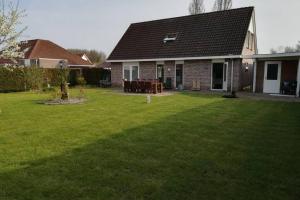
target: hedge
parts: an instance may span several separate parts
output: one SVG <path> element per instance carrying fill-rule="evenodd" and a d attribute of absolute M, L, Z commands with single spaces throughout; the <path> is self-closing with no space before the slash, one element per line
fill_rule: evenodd
<path fill-rule="evenodd" d="M 48 87 L 48 85 L 55 86 L 59 86 L 62 80 L 61 79 L 60 73 L 63 73 L 60 69 L 45 69 L 37 67 L 0 67 L 0 92 L 14 92 L 30 90 L 40 90 L 44 87 Z M 63 72 L 67 74 L 65 75 L 68 76 L 68 70 Z"/>
<path fill-rule="evenodd" d="M 99 68 L 94 68 L 72 69 L 66 69 L 62 71 L 61 69 L 48 69 L 37 67 L 0 67 L 0 92 L 10 92 L 32 90 L 40 90 L 49 86 L 55 87 L 60 85 L 62 81 L 66 81 L 70 83 L 71 87 L 77 85 L 79 80 L 83 81 L 82 77 L 88 85 L 99 85 L 99 81 L 110 78 L 110 71 Z M 65 80 L 60 80 L 63 76 Z"/>

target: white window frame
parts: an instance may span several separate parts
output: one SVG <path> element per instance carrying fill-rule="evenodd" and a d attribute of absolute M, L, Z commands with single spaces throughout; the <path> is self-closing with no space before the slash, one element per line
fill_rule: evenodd
<path fill-rule="evenodd" d="M 224 61 L 226 60 L 221 59 L 219 60 L 212 60 L 211 67 L 211 91 L 228 91 L 228 80 L 229 66 L 229 62 Z M 213 89 L 213 65 L 216 64 L 220 63 L 218 64 L 222 63 L 223 65 L 223 88 L 221 89 Z M 225 79 L 224 75 L 225 77 L 224 70 L 224 65 L 226 65 L 226 83 L 224 83 L 224 77 Z M 224 90 L 224 84 L 226 85 L 226 87 Z"/>
<path fill-rule="evenodd" d="M 125 79 L 124 74 L 125 76 L 124 71 L 125 68 L 129 68 L 130 72 L 130 80 L 127 81 L 132 81 L 132 75 L 133 67 L 138 67 L 138 80 L 140 77 L 140 67 L 138 62 L 136 63 L 123 63 L 122 68 L 122 77 L 123 81 Z"/>
<path fill-rule="evenodd" d="M 155 76 L 157 80 L 158 78 L 158 69 L 157 71 L 158 67 L 158 66 L 162 66 L 163 68 L 164 69 L 165 69 L 165 65 L 164 62 L 157 62 L 156 65 L 156 75 Z M 165 78 L 165 73 L 164 76 Z"/>
<path fill-rule="evenodd" d="M 174 77 L 174 85 L 177 90 L 176 84 L 177 80 L 176 72 L 177 66 L 178 65 L 182 65 L 182 84 L 183 88 L 185 87 L 184 82 L 185 81 L 184 77 L 185 73 L 184 74 L 185 69 L 184 71 L 185 67 L 185 62 L 183 61 L 175 61 L 175 68 L 174 72 L 175 70 L 174 74 L 175 72 Z"/>

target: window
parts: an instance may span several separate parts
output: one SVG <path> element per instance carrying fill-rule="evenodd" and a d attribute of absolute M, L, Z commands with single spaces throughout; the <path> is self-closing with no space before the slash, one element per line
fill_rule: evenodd
<path fill-rule="evenodd" d="M 31 60 L 29 59 L 25 59 L 24 62 L 25 67 L 27 67 L 31 66 Z"/>
<path fill-rule="evenodd" d="M 278 64 L 268 64 L 267 75 L 267 80 L 277 80 L 278 78 Z"/>
<path fill-rule="evenodd" d="M 138 65 L 127 65 L 123 67 L 123 79 L 127 80 L 128 81 L 133 81 L 139 79 L 139 69 Z"/>
<path fill-rule="evenodd" d="M 164 81 L 164 65 L 160 64 L 158 65 L 157 66 L 157 78 L 162 84 Z"/>
<path fill-rule="evenodd" d="M 171 41 L 175 41 L 177 38 L 178 34 L 176 33 L 169 33 L 171 34 L 167 34 L 164 39 L 164 43 L 171 42 Z"/>

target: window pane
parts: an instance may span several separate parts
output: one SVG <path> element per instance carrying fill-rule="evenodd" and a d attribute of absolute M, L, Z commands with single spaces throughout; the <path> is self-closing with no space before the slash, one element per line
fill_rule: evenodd
<path fill-rule="evenodd" d="M 138 78 L 138 66 L 133 66 L 132 69 L 132 80 L 137 80 Z"/>
<path fill-rule="evenodd" d="M 130 70 L 126 69 L 124 69 L 124 79 L 128 81 L 130 81 Z"/>
<path fill-rule="evenodd" d="M 278 64 L 268 64 L 267 73 L 267 80 L 278 80 Z"/>

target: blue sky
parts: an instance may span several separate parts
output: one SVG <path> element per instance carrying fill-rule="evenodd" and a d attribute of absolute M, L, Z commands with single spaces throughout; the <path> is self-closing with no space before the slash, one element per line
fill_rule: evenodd
<path fill-rule="evenodd" d="M 29 26 L 22 39 L 33 39 L 37 38 L 50 40 L 61 45 L 66 48 L 81 48 L 103 50 L 106 54 L 110 53 L 129 25 L 134 22 L 186 15 L 188 14 L 188 7 L 190 0 L 20 0 L 22 8 L 26 9 L 27 16 L 24 20 L 24 25 Z M 300 14 L 299 10 L 300 6 L 300 0 L 233 0 L 233 7 L 256 6 L 256 15 L 259 49 L 260 53 L 268 53 L 270 48 L 282 45 L 295 45 L 300 38 L 300 28 L 299 24 Z M 206 8 L 207 12 L 211 10 L 214 0 L 205 0 Z"/>

